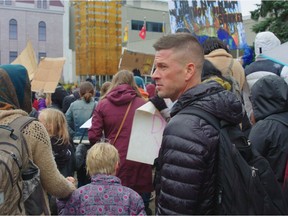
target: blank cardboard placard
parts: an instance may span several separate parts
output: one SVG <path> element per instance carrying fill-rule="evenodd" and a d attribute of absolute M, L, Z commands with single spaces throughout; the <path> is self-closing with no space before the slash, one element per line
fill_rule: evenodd
<path fill-rule="evenodd" d="M 11 64 L 20 64 L 24 66 L 27 70 L 30 81 L 31 80 L 34 78 L 34 75 L 36 71 L 37 67 L 37 63 L 35 55 L 35 52 L 32 45 L 31 41 L 28 41 L 26 46 L 24 49 L 20 54 Z"/>
<path fill-rule="evenodd" d="M 31 84 L 31 90 L 35 92 L 54 93 L 58 83 L 61 77 L 63 68 L 65 62 L 65 58 L 47 58 L 48 57 L 41 59 L 41 60 L 38 66 Z"/>

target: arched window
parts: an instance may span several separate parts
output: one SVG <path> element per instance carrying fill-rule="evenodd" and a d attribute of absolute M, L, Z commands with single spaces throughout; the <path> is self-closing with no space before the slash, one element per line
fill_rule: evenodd
<path fill-rule="evenodd" d="M 46 26 L 45 22 L 41 21 L 40 23 L 39 21 L 38 30 L 38 40 L 41 41 L 46 41 Z"/>
<path fill-rule="evenodd" d="M 17 21 L 15 19 L 11 19 L 9 22 L 9 39 L 13 40 L 17 40 Z"/>

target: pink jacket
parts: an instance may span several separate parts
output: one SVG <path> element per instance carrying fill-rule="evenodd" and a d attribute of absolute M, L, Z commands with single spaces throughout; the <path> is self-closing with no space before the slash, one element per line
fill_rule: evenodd
<path fill-rule="evenodd" d="M 144 208 L 144 204 L 142 199 L 139 194 L 129 188 L 122 186 L 119 178 L 111 175 L 98 174 L 92 177 L 92 182 L 89 184 L 81 187 L 75 191 L 73 193 L 68 200 L 64 199 L 60 200 L 57 200 L 57 203 L 59 215 L 146 215 Z"/>

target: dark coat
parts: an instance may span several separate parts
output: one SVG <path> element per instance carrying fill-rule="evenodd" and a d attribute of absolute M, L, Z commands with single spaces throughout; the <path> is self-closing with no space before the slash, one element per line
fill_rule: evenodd
<path fill-rule="evenodd" d="M 272 75 L 268 75 L 258 80 L 253 86 L 251 90 L 251 98 L 256 124 L 252 128 L 249 137 L 253 147 L 258 150 L 258 152 L 268 160 L 275 174 L 278 181 L 282 184 L 283 182 L 285 168 L 288 152 L 288 128 L 278 121 L 266 119 L 269 115 L 276 114 L 281 120 L 281 118 L 288 123 L 288 87 L 285 81 L 280 77 Z"/>
<path fill-rule="evenodd" d="M 62 144 L 62 139 L 60 139 L 56 137 L 51 137 L 51 142 L 53 154 L 58 169 L 62 175 L 66 177 L 70 176 L 74 176 L 75 166 L 75 155 L 74 150 L 71 144 L 65 143 L 66 144 Z"/>
<path fill-rule="evenodd" d="M 100 100 L 93 114 L 92 125 L 88 132 L 89 141 L 93 144 L 101 140 L 104 132 L 106 138 L 112 143 L 113 143 L 119 127 L 126 112 L 128 105 L 132 100 L 132 105 L 118 137 L 116 141 L 115 146 L 119 152 L 120 158 L 120 167 L 117 172 L 116 176 L 120 178 L 123 185 L 131 188 L 139 193 L 144 192 L 149 192 L 153 190 L 152 185 L 152 166 L 145 164 L 127 160 L 126 159 L 134 114 L 136 109 L 146 103 L 146 102 L 143 98 L 137 97 L 135 90 L 129 85 L 123 84 L 114 88 L 104 99 Z"/>
<path fill-rule="evenodd" d="M 217 165 L 217 149 L 219 142 L 219 132 L 205 121 L 197 116 L 188 114 L 178 114 L 182 109 L 188 109 L 192 106 L 198 107 L 210 113 L 219 118 L 235 124 L 239 124 L 242 118 L 242 108 L 241 103 L 233 93 L 225 90 L 217 82 L 211 81 L 204 84 L 200 84 L 195 87 L 188 90 L 181 96 L 173 107 L 171 113 L 171 119 L 164 130 L 162 143 L 159 155 L 159 163 L 160 169 L 157 173 L 156 188 L 158 214 L 176 214 L 180 215 L 187 214 L 191 215 L 194 214 L 200 215 L 205 214 L 215 214 L 217 175 L 216 177 Z"/>

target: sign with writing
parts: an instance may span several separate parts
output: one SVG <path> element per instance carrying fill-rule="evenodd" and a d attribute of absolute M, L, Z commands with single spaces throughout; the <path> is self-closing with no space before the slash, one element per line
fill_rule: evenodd
<path fill-rule="evenodd" d="M 170 19 L 171 30 L 173 33 L 179 31 L 180 29 L 184 29 L 188 30 L 197 37 L 201 44 L 203 42 L 209 37 L 217 37 L 226 43 L 229 47 L 231 49 L 243 48 L 246 43 L 247 45 L 246 39 L 245 32 L 243 24 L 242 15 L 239 1 L 222 0 L 168 0 Z"/>
<path fill-rule="evenodd" d="M 149 164 L 153 165 L 155 158 L 158 158 L 158 153 L 161 145 L 163 132 L 166 125 L 167 124 L 165 120 L 151 102 L 148 102 L 136 110 L 134 117 L 130 139 L 129 144 L 127 155 L 126 159 L 143 163 Z"/>
<path fill-rule="evenodd" d="M 141 75 L 150 75 L 153 66 L 154 60 L 154 55 L 141 53 L 130 51 L 125 49 L 122 55 L 122 58 L 120 64 L 119 70 L 125 69 L 131 71 L 136 68 L 137 69 L 139 69 L 141 73 Z"/>

